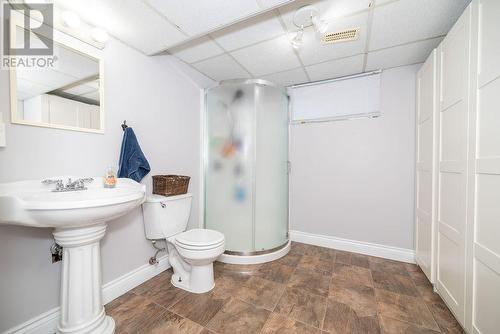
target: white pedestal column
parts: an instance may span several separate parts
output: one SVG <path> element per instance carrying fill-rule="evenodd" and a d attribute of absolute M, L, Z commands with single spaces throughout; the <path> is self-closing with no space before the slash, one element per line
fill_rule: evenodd
<path fill-rule="evenodd" d="M 105 314 L 102 302 L 101 287 L 101 272 L 100 241 L 105 234 L 106 224 L 103 223 L 79 228 L 57 228 L 53 233 L 55 240 L 63 249 L 60 301 L 61 315 L 58 328 L 58 333 L 63 334 L 69 333 L 74 334 L 110 334 L 115 332 L 115 324 L 113 319 Z"/>

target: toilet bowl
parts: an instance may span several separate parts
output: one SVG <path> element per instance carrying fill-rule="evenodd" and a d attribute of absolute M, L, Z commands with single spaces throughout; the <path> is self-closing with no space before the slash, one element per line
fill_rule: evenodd
<path fill-rule="evenodd" d="M 185 231 L 190 214 L 192 194 L 183 195 L 166 197 L 157 195 L 149 196 L 143 206 L 145 229 L 146 237 L 151 240 L 157 240 L 162 239 L 166 241 L 169 261 L 174 271 L 170 282 L 175 286 L 193 293 L 204 293 L 214 288 L 213 262 L 225 251 L 225 239 L 222 233 L 207 229 L 194 229 Z"/>

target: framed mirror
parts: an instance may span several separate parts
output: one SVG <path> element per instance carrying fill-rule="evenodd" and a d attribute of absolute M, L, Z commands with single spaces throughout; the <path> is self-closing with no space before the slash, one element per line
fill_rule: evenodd
<path fill-rule="evenodd" d="M 21 66 L 10 68 L 11 123 L 97 133 L 104 133 L 103 72 L 103 62 L 100 50 L 62 32 L 54 30 L 53 35 L 54 47 L 53 62 L 51 66 L 33 68 Z M 18 47 L 22 47 L 26 31 L 19 20 L 11 20 L 10 41 Z M 31 46 L 42 42 L 37 35 L 30 31 L 29 32 Z"/>

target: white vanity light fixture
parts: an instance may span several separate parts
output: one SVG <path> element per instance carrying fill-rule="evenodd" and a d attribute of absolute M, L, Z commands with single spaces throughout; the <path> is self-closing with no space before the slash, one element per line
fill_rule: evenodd
<path fill-rule="evenodd" d="M 308 5 L 298 8 L 294 15 L 293 20 L 294 25 L 300 29 L 295 37 L 291 41 L 292 47 L 297 48 L 303 44 L 303 32 L 304 28 L 313 26 L 318 34 L 323 34 L 327 31 L 328 27 L 328 22 L 320 18 L 320 14 L 317 8 L 311 5 Z"/>
<path fill-rule="evenodd" d="M 71 11 L 63 11 L 61 14 L 61 21 L 64 26 L 71 29 L 76 29 L 80 27 L 81 21 L 79 15 Z"/>
<path fill-rule="evenodd" d="M 109 40 L 109 36 L 107 31 L 99 27 L 89 24 L 81 19 L 78 13 L 70 10 L 64 10 L 59 8 L 55 8 L 55 16 L 60 18 L 57 22 L 61 31 L 90 44 L 100 49 L 104 48 L 104 44 Z"/>
<path fill-rule="evenodd" d="M 106 30 L 103 29 L 98 27 L 96 27 L 91 30 L 91 38 L 95 41 L 101 43 L 106 43 L 109 38 L 109 36 Z"/>

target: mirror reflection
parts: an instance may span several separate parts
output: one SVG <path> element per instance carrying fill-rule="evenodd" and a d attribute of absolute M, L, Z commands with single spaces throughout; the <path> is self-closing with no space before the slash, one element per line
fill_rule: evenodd
<path fill-rule="evenodd" d="M 54 53 L 57 57 L 53 67 L 37 68 L 18 67 L 15 71 L 16 85 L 16 94 L 17 110 L 13 111 L 13 121 L 19 121 L 24 124 L 48 126 L 62 128 L 89 130 L 101 130 L 100 68 L 99 60 L 61 44 L 54 42 Z M 20 30 L 16 35 L 16 43 L 22 43 L 23 35 Z M 31 41 L 36 43 L 37 37 L 32 33 Z"/>

